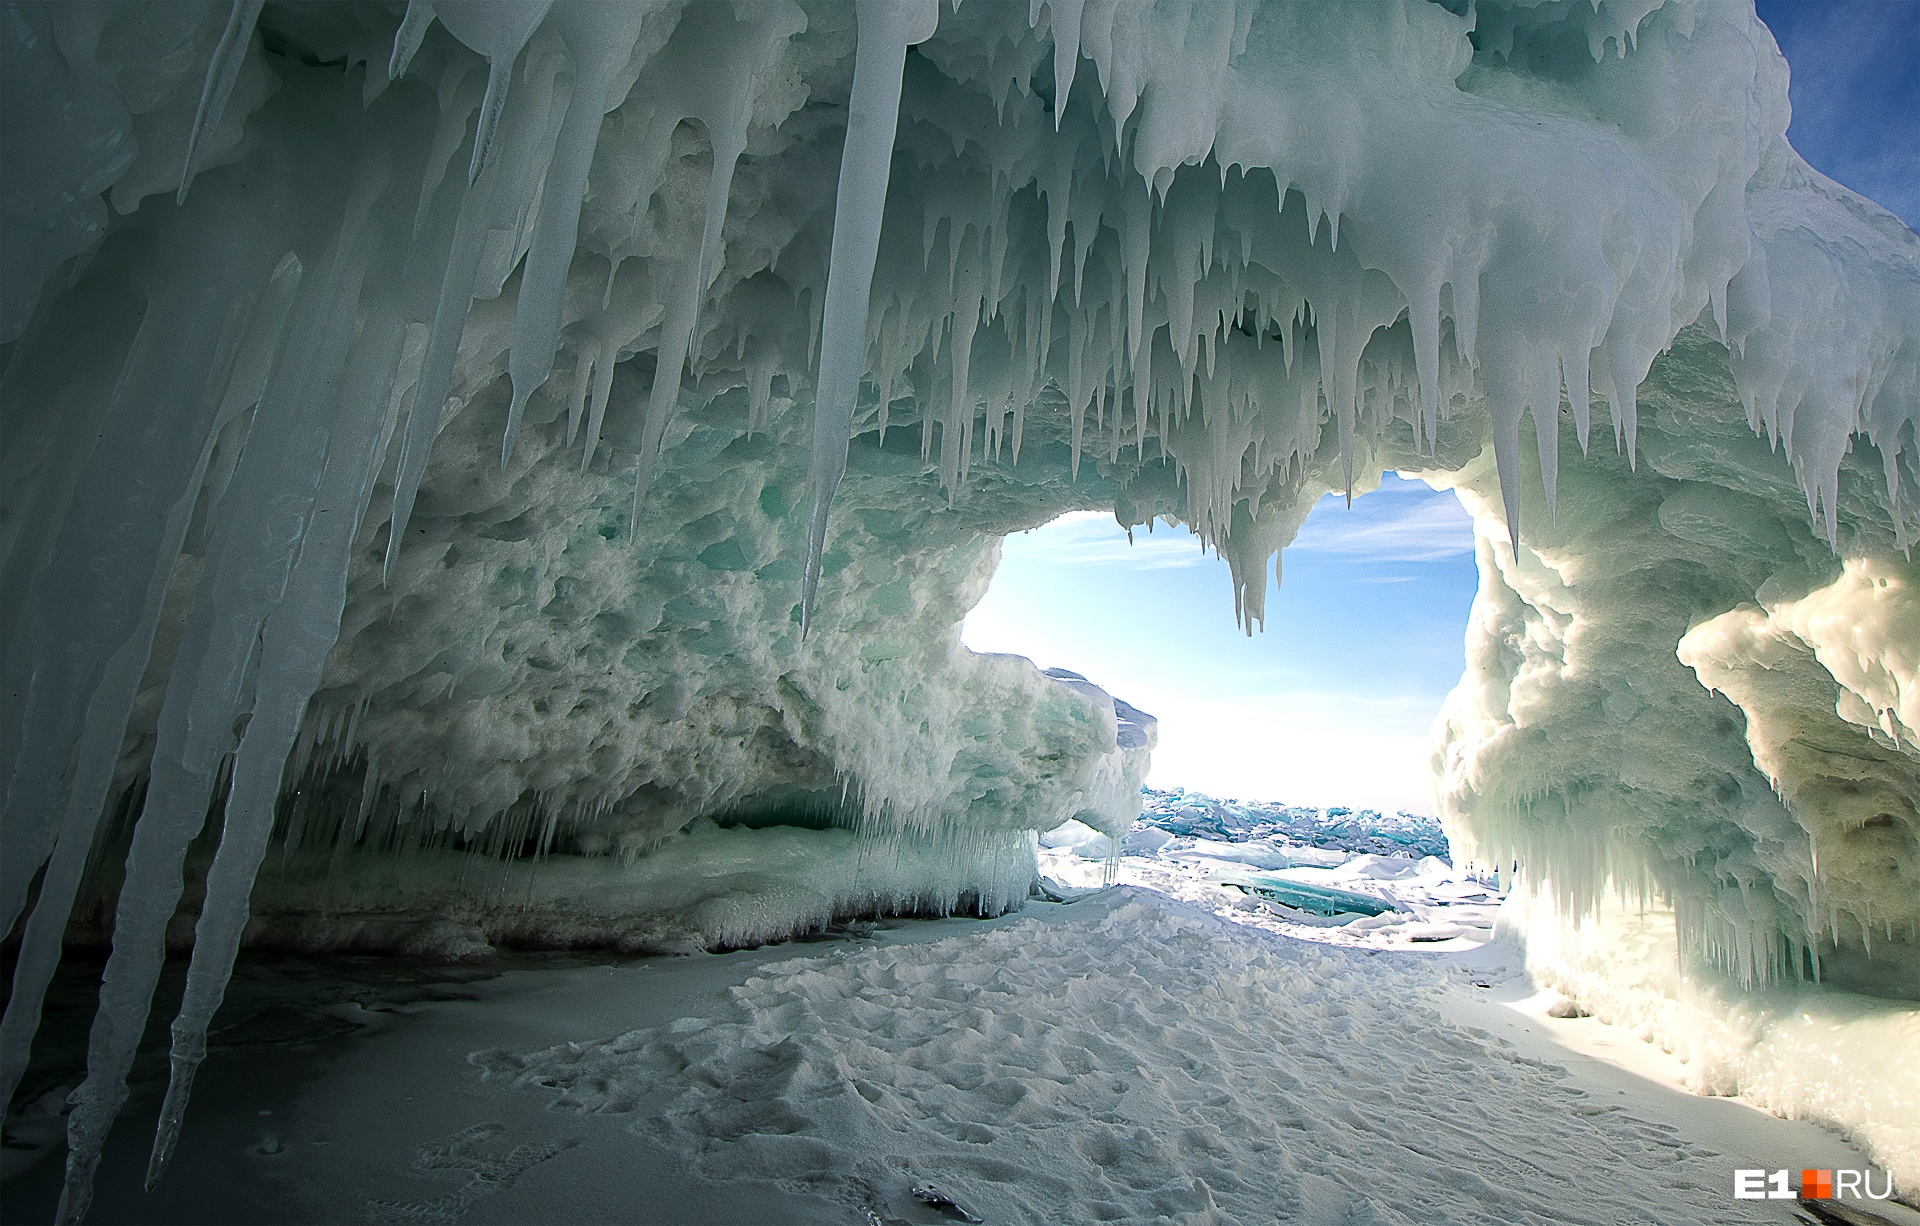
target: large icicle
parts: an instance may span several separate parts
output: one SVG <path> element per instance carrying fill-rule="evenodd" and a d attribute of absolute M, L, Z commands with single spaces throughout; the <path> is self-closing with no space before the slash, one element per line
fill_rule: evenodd
<path fill-rule="evenodd" d="M 635 535 L 663 441 L 678 403 L 683 371 L 699 346 L 701 304 L 719 271 L 721 244 L 731 188 L 747 139 L 758 80 L 780 44 L 806 27 L 805 14 L 796 5 L 768 1 L 738 12 L 724 5 L 699 5 L 684 13 L 652 99 L 651 135 L 662 142 L 684 118 L 698 118 L 706 130 L 712 153 L 698 248 L 660 258 L 666 269 L 665 319 L 661 327 L 654 376 L 645 407 L 635 475 L 631 525 Z M 730 73 L 716 75 L 706 67 L 716 61 L 734 65 Z"/>
<path fill-rule="evenodd" d="M 448 32 L 488 61 L 488 79 L 469 166 L 469 185 L 478 180 L 490 157 L 494 136 L 507 100 L 514 64 L 550 9 L 553 0 L 439 0 L 431 11 Z M 394 63 L 404 65 L 400 40 L 396 39 Z"/>
<path fill-rule="evenodd" d="M 198 167 L 197 162 L 201 149 L 219 125 L 246 56 L 254 27 L 265 0 L 233 0 L 231 13 L 208 69 L 187 146 L 175 203 L 184 202 Z"/>
<path fill-rule="evenodd" d="M 276 256 L 263 246 L 257 219 L 227 201 L 193 211 L 158 266 L 152 304 L 102 420 L 74 411 L 61 424 L 82 432 L 68 444 L 90 459 L 66 494 L 72 511 L 44 540 L 21 540 L 7 561 L 6 584 L 21 600 L 24 617 L 10 624 L 4 647 L 7 693 L 4 746 L 5 804 L 0 813 L 0 919 L 10 926 L 24 904 L 32 878 L 51 849 L 53 817 L 64 812 L 91 831 L 100 814 L 170 573 L 192 510 L 197 478 L 221 399 L 208 380 L 219 378 L 245 331 L 253 298 Z M 220 276 L 197 280 L 211 250 Z"/>
<path fill-rule="evenodd" d="M 560 4 L 548 23 L 566 42 L 574 64 L 573 90 L 540 196 L 540 211 L 522 274 L 509 359 L 512 398 L 502 446 L 502 463 L 511 455 L 527 400 L 549 375 L 558 339 L 566 277 L 574 256 L 582 202 L 604 115 L 622 101 L 614 86 L 628 63 L 642 27 L 664 0 L 648 3 Z"/>
<path fill-rule="evenodd" d="M 113 654 L 87 708 L 75 755 L 75 769 L 51 858 L 23 935 L 4 1021 L 0 1023 L 0 1103 L 8 1102 L 26 1068 L 46 989 L 59 962 L 61 944 L 96 835 L 136 689 L 149 654 L 164 595 L 166 573 L 150 575 L 139 626 Z M 209 430 L 188 489 L 197 489 L 223 425 L 253 408 L 279 343 L 282 327 L 302 270 L 291 254 L 283 260 L 258 307 L 226 395 Z M 180 498 L 169 515 L 160 556 L 173 558 L 187 529 L 192 499 Z M 204 321 L 190 308 L 161 317 L 193 328 Z M 150 400 L 139 398 L 138 409 L 152 417 Z M 245 315 L 245 299 L 234 314 Z"/>
<path fill-rule="evenodd" d="M 415 500 L 438 432 L 457 360 L 460 340 L 473 298 L 473 289 L 485 248 L 486 221 L 497 176 L 484 174 L 460 199 L 436 299 L 421 371 L 401 439 L 390 528 L 384 566 L 390 576 L 402 547 Z"/>
<path fill-rule="evenodd" d="M 323 472 L 309 521 L 284 591 L 262 627 L 255 701 L 234 759 L 220 846 L 209 872 L 183 1000 L 173 1027 L 170 1083 L 159 1118 L 146 1184 L 151 1190 L 170 1159 L 197 1069 L 204 1056 L 207 1026 L 222 999 L 246 924 L 253 882 L 273 828 L 276 804 L 309 698 L 319 686 L 327 656 L 338 636 L 352 544 L 359 530 L 391 434 L 394 399 L 390 393 L 405 336 L 404 318 L 391 304 L 370 314 L 364 343 L 351 362 L 337 394 L 337 421 L 329 434 Z"/>
<path fill-rule="evenodd" d="M 1080 50 L 1081 23 L 1086 0 L 1046 0 L 1050 15 L 1051 35 L 1054 46 L 1053 64 L 1054 78 L 1054 127 L 1059 130 L 1076 73 Z M 1039 0 L 1031 0 L 1029 24 L 1037 24 Z"/>
<path fill-rule="evenodd" d="M 938 16 L 936 0 L 859 0 L 855 69 L 836 197 L 832 249 L 822 326 L 820 375 L 816 389 L 811 467 L 812 503 L 802 594 L 802 626 L 809 624 L 822 565 L 830 505 L 845 471 L 854 408 L 864 370 L 868 308 L 896 130 L 906 47 L 932 35 Z"/>
<path fill-rule="evenodd" d="M 165 930 L 182 893 L 182 861 L 204 822 L 223 760 L 234 751 L 258 686 L 263 620 L 282 597 L 311 522 L 342 372 L 355 336 L 361 284 L 370 259 L 367 223 L 388 176 L 363 167 L 337 237 L 316 283 L 303 287 L 293 326 L 315 344 L 290 348 L 261 400 L 253 436 L 219 510 L 219 522 L 163 705 L 146 803 L 136 823 L 115 918 L 113 950 L 103 974 L 100 1001 L 90 1036 L 87 1076 L 75 1093 L 68 1123 L 67 1175 L 57 1220 L 76 1223 L 86 1215 L 102 1144 L 127 1097 L 126 1077 L 145 1026 L 165 951 Z"/>

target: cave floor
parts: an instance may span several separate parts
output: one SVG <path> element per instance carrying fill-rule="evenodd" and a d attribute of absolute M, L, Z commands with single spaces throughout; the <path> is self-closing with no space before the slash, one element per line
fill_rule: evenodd
<path fill-rule="evenodd" d="M 152 1024 L 130 1107 L 106 1148 L 92 1222 L 333 1222 L 940 1223 L 970 1212 L 989 1221 L 1797 1222 L 1793 1202 L 1732 1200 L 1734 1168 L 1866 1167 L 1858 1152 L 1826 1130 L 1677 1090 L 1660 1054 L 1591 1020 L 1553 1020 L 1503 948 L 1410 953 L 1329 948 L 1243 927 L 1159 893 L 1126 888 L 990 920 L 889 921 L 747 952 L 617 961 L 578 955 L 507 955 L 483 965 L 438 966 L 393 959 L 249 959 L 236 977 L 171 1170 L 152 1194 L 139 1188 L 164 1072 L 163 1021 Z M 62 975 L 21 1111 L 9 1118 L 4 1221 L 50 1221 L 60 1172 L 58 1103 L 83 1051 L 91 967 L 77 959 Z M 1889 1206 L 1890 1221 L 1920 1223 L 1920 1215 Z"/>

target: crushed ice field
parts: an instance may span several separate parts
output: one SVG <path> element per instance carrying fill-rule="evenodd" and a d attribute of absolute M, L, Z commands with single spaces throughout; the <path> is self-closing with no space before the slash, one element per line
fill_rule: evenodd
<path fill-rule="evenodd" d="M 181 1179 L 142 1197 L 137 1126 L 117 1132 L 101 1175 L 100 1220 L 770 1223 L 1113 1222 L 1250 1223 L 1788 1223 L 1791 1203 L 1731 1199 L 1735 1167 L 1866 1164 L 1835 1135 L 1721 1099 L 1699 1099 L 1556 1042 L 1556 1027 L 1611 1031 L 1592 1019 L 1549 1020 L 1509 947 L 1486 941 L 1496 897 L 1439 861 L 1148 834 L 1140 826 L 1113 888 L 1078 891 L 1067 878 L 1103 875 L 1106 850 L 1067 828 L 1043 837 L 1042 870 L 1062 904 L 1037 899 L 1008 917 L 850 924 L 822 941 L 595 966 L 576 959 L 491 968 L 365 969 L 384 981 L 290 989 L 287 973 L 239 981 L 236 1017 L 182 1137 Z M 1400 907 L 1370 922 L 1298 914 L 1209 882 L 1250 866 L 1369 892 Z M 59 1168 L 47 1160 L 8 1185 L 9 1219 L 26 1220 Z M 285 1019 L 305 1015 L 330 1027 L 327 1042 Z"/>
<path fill-rule="evenodd" d="M 1297 846 L 1269 838 L 1230 842 L 1175 834 L 1144 824 L 1129 835 L 1111 873 L 1115 883 L 1147 887 L 1246 925 L 1283 935 L 1335 945 L 1382 949 L 1466 950 L 1490 941 L 1501 898 L 1498 884 L 1432 855 L 1415 858 Z M 1108 883 L 1111 841 L 1079 822 L 1042 835 L 1038 852 L 1041 874 L 1062 898 Z M 1237 887 L 1235 882 L 1293 884 L 1335 899 L 1355 894 L 1387 908 L 1374 916 L 1348 910 L 1329 915 L 1309 907 L 1292 906 Z"/>

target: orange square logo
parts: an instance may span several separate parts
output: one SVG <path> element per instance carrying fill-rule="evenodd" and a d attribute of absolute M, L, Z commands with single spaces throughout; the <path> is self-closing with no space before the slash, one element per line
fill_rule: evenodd
<path fill-rule="evenodd" d="M 1828 1170 L 1803 1169 L 1800 1194 L 1803 1199 L 1831 1199 L 1834 1195 L 1834 1185 L 1833 1172 Z"/>

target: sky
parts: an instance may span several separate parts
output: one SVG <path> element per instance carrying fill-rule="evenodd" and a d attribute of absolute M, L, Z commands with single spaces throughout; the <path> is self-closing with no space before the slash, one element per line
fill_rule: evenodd
<path fill-rule="evenodd" d="M 1134 546 L 1106 513 L 1075 514 L 1007 540 L 991 589 L 966 622 L 962 638 L 974 650 L 1011 652 L 1077 671 L 1162 720 L 1150 783 L 1157 787 L 1183 786 L 1218 796 L 1428 812 L 1428 735 L 1442 702 L 1462 672 L 1465 623 L 1476 585 L 1470 520 L 1453 496 L 1389 474 L 1381 489 L 1346 508 L 1342 498 L 1323 499 L 1282 559 L 1286 584 L 1269 594 L 1266 630 L 1248 639 L 1235 625 L 1228 568 L 1181 528 L 1136 529 Z M 1920 228 L 1920 0 L 1760 0 L 1756 10 L 1773 32 L 1792 69 L 1790 141 L 1812 165 Z"/>
<path fill-rule="evenodd" d="M 1427 796 L 1427 733 L 1442 701 L 1462 673 L 1464 628 L 1476 585 L 1471 521 L 1454 496 L 1389 473 L 1380 489 L 1346 508 L 1342 497 L 1323 498 L 1281 560 L 1285 584 L 1269 591 L 1265 630 L 1249 638 L 1235 624 L 1229 567 L 1182 527 L 1135 528 L 1133 546 L 1108 512 L 1072 513 L 1042 528 L 1009 537 L 988 594 L 967 619 L 962 639 L 975 650 L 1024 654 L 1043 667 L 1069 667 L 1162 721 L 1149 782 L 1155 787 L 1183 786 L 1218 796 L 1432 812 Z"/>
<path fill-rule="evenodd" d="M 1772 31 L 1791 68 L 1789 140 L 1807 161 L 1830 177 L 1878 202 L 1912 227 L 1920 230 L 1920 0 L 1759 0 L 1757 13 Z"/>

